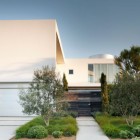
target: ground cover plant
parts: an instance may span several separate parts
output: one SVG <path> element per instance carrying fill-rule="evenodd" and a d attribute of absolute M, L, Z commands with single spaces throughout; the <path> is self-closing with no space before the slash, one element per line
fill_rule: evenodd
<path fill-rule="evenodd" d="M 61 137 L 62 135 L 65 136 L 69 136 L 76 135 L 76 134 L 78 130 L 77 123 L 76 124 L 76 119 L 70 116 L 64 117 L 55 117 L 51 118 L 49 127 L 48 125 L 47 127 L 46 125 L 43 118 L 41 116 L 34 118 L 34 119 L 20 127 L 16 130 L 16 137 L 17 139 L 22 138 L 42 138 L 47 137 L 48 133 L 50 135 Z M 33 132 L 36 131 L 35 133 Z"/>
<path fill-rule="evenodd" d="M 140 121 L 140 117 L 137 117 L 134 122 L 134 125 L 132 126 L 128 126 L 126 123 L 124 118 L 122 117 L 114 116 L 106 115 L 99 113 L 98 112 L 95 116 L 95 118 L 98 123 L 104 132 L 108 137 L 115 138 L 132 138 L 140 135 L 140 125 L 139 127 Z"/>

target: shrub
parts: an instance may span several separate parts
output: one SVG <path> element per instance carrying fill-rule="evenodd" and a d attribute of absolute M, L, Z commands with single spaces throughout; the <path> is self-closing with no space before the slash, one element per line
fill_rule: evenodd
<path fill-rule="evenodd" d="M 134 133 L 131 132 L 126 130 L 128 134 L 128 138 L 132 138 L 135 137 Z"/>
<path fill-rule="evenodd" d="M 107 136 L 114 138 L 116 138 L 120 136 L 120 134 L 119 136 L 120 130 L 112 125 L 107 125 L 103 127 L 103 130 Z"/>
<path fill-rule="evenodd" d="M 69 111 L 69 115 L 73 117 L 74 118 L 78 117 L 78 112 L 74 111 Z"/>
<path fill-rule="evenodd" d="M 140 140 L 140 137 L 134 137 L 136 138 L 132 138 L 131 140 Z"/>
<path fill-rule="evenodd" d="M 52 135 L 53 132 L 56 131 L 62 131 L 63 127 L 63 125 L 55 124 L 57 125 L 49 125 L 47 128 L 49 134 Z"/>
<path fill-rule="evenodd" d="M 120 131 L 119 135 L 120 133 L 120 138 L 125 138 L 123 139 L 129 138 L 133 138 L 134 136 L 135 135 L 131 132 L 126 130 L 124 132 L 123 130 L 121 131 Z"/>
<path fill-rule="evenodd" d="M 42 117 L 37 117 L 35 118 L 29 122 L 23 125 L 16 130 L 16 138 L 18 139 L 19 138 L 23 138 L 27 137 L 28 130 L 32 127 L 38 125 L 40 125 L 45 126 L 44 119 L 43 121 Z"/>
<path fill-rule="evenodd" d="M 52 117 L 56 118 L 65 117 L 69 116 L 68 112 L 64 111 L 60 111 L 62 112 L 54 112 L 52 115 Z"/>
<path fill-rule="evenodd" d="M 54 131 L 52 134 L 54 138 L 60 138 L 62 136 L 63 132 L 61 131 Z"/>
<path fill-rule="evenodd" d="M 39 139 L 47 137 L 48 134 L 46 129 L 42 126 L 40 125 L 36 125 L 38 126 L 34 126 L 29 129 L 27 135 L 28 138 L 39 138 Z"/>
<path fill-rule="evenodd" d="M 140 125 L 136 126 L 132 129 L 132 130 L 136 137 L 137 135 L 139 138 L 140 134 Z"/>
<path fill-rule="evenodd" d="M 78 128 L 71 124 L 69 124 L 64 126 L 63 125 L 63 130 L 62 130 L 64 134 L 69 133 L 71 133 L 71 135 L 76 135 Z"/>
<path fill-rule="evenodd" d="M 62 118 L 63 122 L 63 125 L 67 124 L 65 125 L 70 124 L 76 126 L 77 122 L 75 121 L 77 120 L 70 116 L 68 117 L 66 117 Z"/>
<path fill-rule="evenodd" d="M 71 137 L 72 135 L 73 134 L 69 131 L 64 131 L 63 135 L 66 137 Z"/>
<path fill-rule="evenodd" d="M 128 138 L 127 131 L 125 131 L 121 130 L 119 134 L 120 134 L 120 138 L 124 138 L 124 139 Z"/>

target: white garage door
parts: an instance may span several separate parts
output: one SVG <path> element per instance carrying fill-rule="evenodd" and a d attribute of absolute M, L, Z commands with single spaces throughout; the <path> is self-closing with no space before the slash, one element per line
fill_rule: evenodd
<path fill-rule="evenodd" d="M 19 85 L 20 84 L 16 85 L 18 84 L 13 84 L 9 83 L 11 84 L 0 84 L 0 116 L 27 116 L 27 115 L 22 113 L 22 108 L 20 104 L 19 103 L 19 99 L 18 95 L 20 90 L 17 88 Z M 21 87 L 21 84 L 20 85 Z"/>

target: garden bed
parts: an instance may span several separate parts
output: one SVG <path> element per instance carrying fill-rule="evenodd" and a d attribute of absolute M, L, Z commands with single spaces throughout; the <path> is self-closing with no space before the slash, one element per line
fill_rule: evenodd
<path fill-rule="evenodd" d="M 15 138 L 22 140 L 28 140 L 28 138 L 39 138 L 43 140 L 53 140 L 60 137 L 60 140 L 75 140 L 75 137 L 78 130 L 78 128 L 77 124 L 76 119 L 70 116 L 66 116 L 68 117 L 55 117 L 50 120 L 49 126 L 46 126 L 42 117 L 38 117 L 34 119 L 20 127 L 16 130 L 16 134 Z M 53 138 L 54 136 L 56 138 Z M 14 140 L 13 138 L 12 140 Z M 53 137 L 52 136 L 53 134 Z"/>
<path fill-rule="evenodd" d="M 76 140 L 76 137 L 74 136 L 70 137 L 63 137 L 59 138 L 59 140 Z M 47 138 L 41 139 L 35 139 L 37 140 L 57 140 L 57 139 L 52 137 L 53 136 L 48 136 Z M 34 140 L 34 139 L 22 138 L 20 139 L 18 139 L 19 140 Z M 13 139 L 10 140 L 17 140 L 17 139 L 13 138 Z"/>
<path fill-rule="evenodd" d="M 122 117 L 108 116 L 110 115 L 97 114 L 95 118 L 98 123 L 104 132 L 108 137 L 110 137 L 111 140 L 124 140 L 123 138 L 127 138 L 125 140 L 129 140 L 133 137 L 134 137 L 138 136 L 139 138 L 140 132 L 140 118 L 139 116 L 135 119 L 134 124 L 133 126 L 128 126 L 126 123 L 124 118 Z"/>

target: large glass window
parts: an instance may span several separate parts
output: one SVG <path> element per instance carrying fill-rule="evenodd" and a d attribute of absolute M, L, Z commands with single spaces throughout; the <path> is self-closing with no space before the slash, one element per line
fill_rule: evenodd
<path fill-rule="evenodd" d="M 88 81 L 91 82 L 99 83 L 100 81 L 101 73 L 104 73 L 105 74 L 107 78 L 107 82 L 110 83 L 114 81 L 115 77 L 115 76 L 119 71 L 118 67 L 114 64 L 88 64 Z"/>

